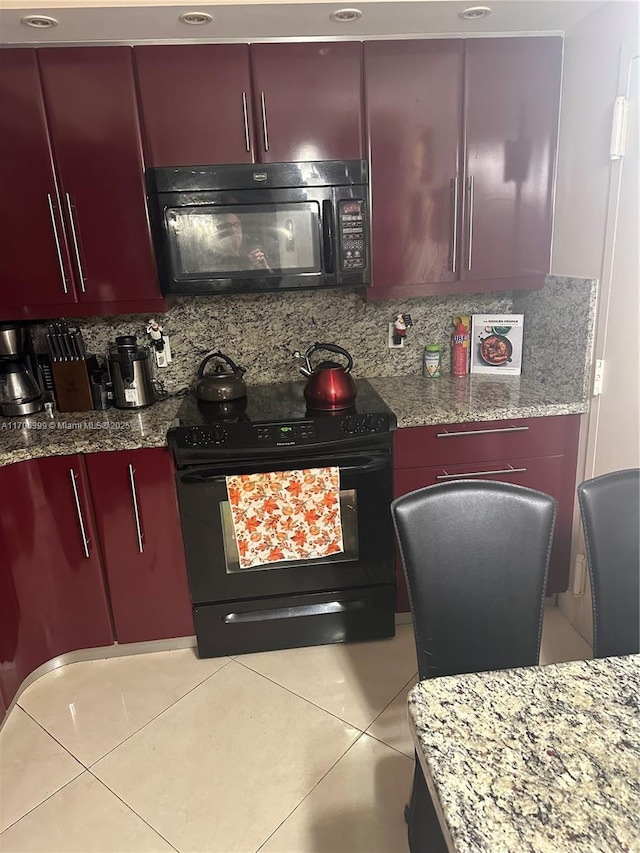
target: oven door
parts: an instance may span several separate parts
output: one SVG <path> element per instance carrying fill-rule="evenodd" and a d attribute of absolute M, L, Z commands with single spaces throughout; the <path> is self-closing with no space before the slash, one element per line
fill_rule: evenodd
<path fill-rule="evenodd" d="M 198 604 L 295 593 L 343 589 L 368 585 L 394 583 L 393 529 L 390 511 L 392 496 L 392 468 L 390 451 L 374 451 L 369 453 L 339 454 L 334 456 L 289 458 L 283 463 L 265 462 L 248 464 L 199 466 L 178 471 L 176 477 L 191 593 L 194 604 Z M 332 465 L 340 466 L 340 496 L 344 549 L 344 553 L 305 561 L 275 562 L 248 569 L 240 569 L 225 481 L 225 475 L 322 467 Z"/>

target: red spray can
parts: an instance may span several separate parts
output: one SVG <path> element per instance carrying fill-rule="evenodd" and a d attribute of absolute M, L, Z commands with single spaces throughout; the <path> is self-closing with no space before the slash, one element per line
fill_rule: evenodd
<path fill-rule="evenodd" d="M 452 374 L 455 376 L 461 376 L 466 375 L 469 371 L 470 335 L 470 319 L 468 315 L 461 315 L 453 318 L 454 330 L 452 334 Z"/>

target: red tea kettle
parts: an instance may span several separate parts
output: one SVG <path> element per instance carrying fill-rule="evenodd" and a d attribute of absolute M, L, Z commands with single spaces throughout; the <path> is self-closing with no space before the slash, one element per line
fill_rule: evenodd
<path fill-rule="evenodd" d="M 317 342 L 307 349 L 303 357 L 300 353 L 295 353 L 296 357 L 304 358 L 306 364 L 299 370 L 303 375 L 309 377 L 303 393 L 309 409 L 321 411 L 333 411 L 351 407 L 355 402 L 357 391 L 355 383 L 350 373 L 353 363 L 352 357 L 346 350 L 334 344 Z M 323 361 L 312 369 L 310 361 L 310 357 L 315 351 L 324 350 L 344 356 L 347 360 L 346 367 L 334 361 Z"/>

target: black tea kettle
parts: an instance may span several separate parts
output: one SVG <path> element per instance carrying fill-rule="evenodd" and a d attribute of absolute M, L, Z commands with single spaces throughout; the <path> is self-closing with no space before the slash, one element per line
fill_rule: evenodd
<path fill-rule="evenodd" d="M 207 402 L 222 402 L 236 400 L 246 396 L 247 388 L 242 376 L 246 371 L 221 352 L 217 351 L 207 355 L 200 365 L 197 374 L 197 382 L 195 388 L 195 395 L 197 399 Z M 205 373 L 206 366 L 214 359 L 219 359 L 212 372 Z"/>

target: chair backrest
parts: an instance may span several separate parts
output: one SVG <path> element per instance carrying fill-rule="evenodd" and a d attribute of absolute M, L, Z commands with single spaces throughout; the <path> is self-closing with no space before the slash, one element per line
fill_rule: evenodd
<path fill-rule="evenodd" d="M 602 657 L 638 653 L 640 649 L 640 469 L 630 469 L 606 474 L 584 482 L 577 487 L 583 525 L 592 590 L 594 646 L 594 657 Z"/>
<path fill-rule="evenodd" d="M 521 486 L 491 481 L 456 481 L 422 489 L 395 500 L 391 506 L 406 576 L 413 618 L 420 678 L 534 665 L 538 663 L 546 580 L 556 514 L 556 500 L 548 495 Z"/>

